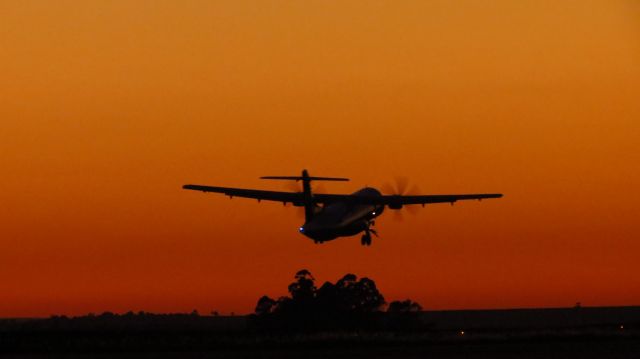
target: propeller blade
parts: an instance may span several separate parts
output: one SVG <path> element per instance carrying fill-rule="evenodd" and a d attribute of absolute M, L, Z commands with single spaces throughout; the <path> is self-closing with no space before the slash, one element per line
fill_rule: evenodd
<path fill-rule="evenodd" d="M 381 187 L 382 193 L 389 195 L 411 195 L 420 193 L 418 186 L 414 184 L 409 185 L 409 181 L 408 177 L 404 176 L 395 176 L 395 186 L 388 183 L 384 183 Z M 417 206 L 413 205 L 405 205 L 401 207 L 406 209 L 412 214 L 417 214 L 418 210 Z M 403 221 L 402 211 L 395 208 L 394 213 L 394 219 L 399 221 Z"/>
<path fill-rule="evenodd" d="M 405 209 L 410 213 L 413 215 L 417 215 L 417 213 L 421 210 L 416 206 L 418 205 L 405 205 L 404 204 L 403 209 Z"/>
<path fill-rule="evenodd" d="M 394 194 L 402 195 L 406 194 L 407 186 L 408 188 L 409 181 L 408 177 L 404 176 L 399 176 L 395 178 L 396 184 L 396 193 Z"/>
<path fill-rule="evenodd" d="M 421 192 L 418 186 L 414 184 L 412 184 L 409 188 L 405 194 L 408 195 L 419 195 Z"/>
<path fill-rule="evenodd" d="M 395 190 L 391 184 L 387 182 L 381 186 L 381 189 L 384 194 L 390 195 L 395 194 Z"/>

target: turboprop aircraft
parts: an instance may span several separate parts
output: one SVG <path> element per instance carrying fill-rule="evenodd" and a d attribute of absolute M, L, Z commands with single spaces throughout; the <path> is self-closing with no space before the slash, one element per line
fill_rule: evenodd
<path fill-rule="evenodd" d="M 285 204 L 289 203 L 299 207 L 304 207 L 305 221 L 298 231 L 318 243 L 355 235 L 364 232 L 361 238 L 361 245 L 371 245 L 371 234 L 377 236 L 377 232 L 372 228 L 375 224 L 375 218 L 381 215 L 386 208 L 393 210 L 399 210 L 408 205 L 422 205 L 436 203 L 453 203 L 460 200 L 479 200 L 491 198 L 500 198 L 503 194 L 462 194 L 440 195 L 410 195 L 396 194 L 384 195 L 377 189 L 370 187 L 365 187 L 351 194 L 334 194 L 312 193 L 311 181 L 348 181 L 348 178 L 324 177 L 310 176 L 307 170 L 303 170 L 301 176 L 265 176 L 259 178 L 271 180 L 286 180 L 301 181 L 303 186 L 301 192 L 288 192 L 208 186 L 188 184 L 183 186 L 184 189 L 208 192 L 221 193 L 230 197 L 252 198 L 261 201 L 276 201 Z"/>

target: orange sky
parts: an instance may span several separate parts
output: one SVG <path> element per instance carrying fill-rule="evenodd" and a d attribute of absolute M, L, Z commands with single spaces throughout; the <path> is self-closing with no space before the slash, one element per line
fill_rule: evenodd
<path fill-rule="evenodd" d="M 373 278 L 388 300 L 412 298 L 428 309 L 525 307 L 640 304 L 640 3 L 633 1 L 262 1 L 248 2 L 230 1 L 0 1 L 0 317 L 136 310 L 250 313 L 260 295 L 282 296 L 297 269 L 308 268 L 320 281 L 333 280 L 348 272 Z M 257 180 L 260 175 L 296 175 L 303 167 L 318 175 L 351 177 L 352 182 L 324 184 L 326 189 L 343 194 L 367 185 L 378 186 L 401 174 L 428 193 L 503 192 L 504 199 L 428 207 L 400 223 L 387 214 L 376 224 L 382 238 L 366 249 L 355 236 L 318 246 L 296 232 L 301 219 L 291 207 L 180 190 L 184 183 L 287 190 L 286 184 Z"/>

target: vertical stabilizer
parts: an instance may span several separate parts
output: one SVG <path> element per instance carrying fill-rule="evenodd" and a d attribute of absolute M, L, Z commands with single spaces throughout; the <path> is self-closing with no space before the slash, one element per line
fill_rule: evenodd
<path fill-rule="evenodd" d="M 260 177 L 261 179 L 282 180 L 288 180 L 303 181 L 303 204 L 305 208 L 305 222 L 309 221 L 313 218 L 316 209 L 316 205 L 313 199 L 313 195 L 311 185 L 311 181 L 350 181 L 346 178 L 332 177 L 314 177 L 309 175 L 308 171 L 304 169 L 301 176 L 266 176 Z"/>
<path fill-rule="evenodd" d="M 302 172 L 303 190 L 304 199 L 305 215 L 305 222 L 309 221 L 313 218 L 315 209 L 315 204 L 313 200 L 313 196 L 311 186 L 311 180 L 307 170 L 305 168 Z"/>

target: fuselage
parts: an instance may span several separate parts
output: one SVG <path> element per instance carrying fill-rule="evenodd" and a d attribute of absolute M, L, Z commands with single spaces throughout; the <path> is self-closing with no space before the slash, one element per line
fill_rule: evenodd
<path fill-rule="evenodd" d="M 384 209 L 384 205 L 370 205 L 352 204 L 344 202 L 336 202 L 322 207 L 318 207 L 316 212 L 298 229 L 301 233 L 317 242 L 329 241 L 339 237 L 352 236 L 364 231 L 368 231 L 373 220 L 382 213 Z M 379 196 L 382 194 L 377 189 L 369 187 L 365 187 L 353 193 L 352 196 Z"/>

